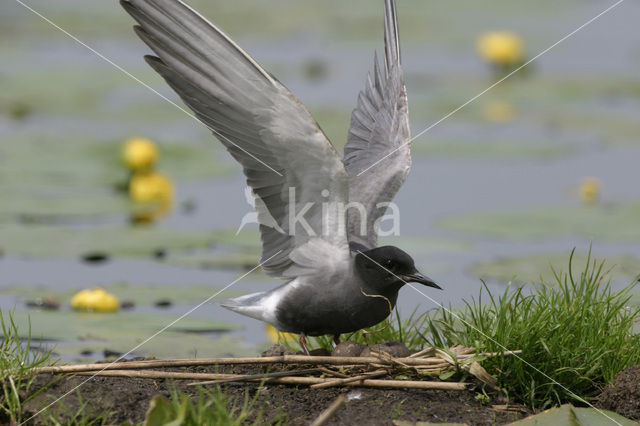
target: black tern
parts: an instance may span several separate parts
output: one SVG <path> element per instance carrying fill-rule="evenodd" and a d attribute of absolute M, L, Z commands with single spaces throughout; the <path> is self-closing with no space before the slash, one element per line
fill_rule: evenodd
<path fill-rule="evenodd" d="M 384 59 L 381 63 L 374 55 L 374 68 L 358 97 L 342 159 L 303 104 L 285 87 L 217 27 L 179 0 L 120 0 L 121 5 L 138 23 L 135 32 L 157 55 L 144 57 L 149 65 L 162 76 L 200 120 L 212 131 L 242 167 L 257 203 L 262 245 L 261 267 L 269 275 L 287 280 L 284 284 L 272 290 L 226 300 L 220 304 L 232 311 L 264 321 L 281 331 L 299 334 L 302 347 L 306 353 L 305 336 L 332 335 L 337 343 L 340 335 L 375 325 L 387 318 L 395 305 L 400 288 L 409 281 L 440 289 L 434 281 L 418 272 L 411 257 L 401 249 L 391 246 L 377 247 L 379 221 L 407 176 L 411 165 L 408 103 L 401 65 L 395 0 L 384 0 Z"/>

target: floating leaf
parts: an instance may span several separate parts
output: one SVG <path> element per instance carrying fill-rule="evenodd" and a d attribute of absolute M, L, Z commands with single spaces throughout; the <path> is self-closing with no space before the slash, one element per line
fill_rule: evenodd
<path fill-rule="evenodd" d="M 441 253 L 446 251 L 451 252 L 460 252 L 469 250 L 474 246 L 470 243 L 465 241 L 451 239 L 422 237 L 400 236 L 390 236 L 379 238 L 379 245 L 394 245 L 414 254 L 419 253 Z"/>
<path fill-rule="evenodd" d="M 253 356 L 257 351 L 256 346 L 250 344 L 237 337 L 230 335 L 204 334 L 165 331 L 147 342 L 142 346 L 134 351 L 130 356 L 153 356 L 159 358 L 183 358 L 206 357 L 246 356 Z M 103 358 L 105 349 L 121 354 L 126 353 L 153 334 L 140 337 L 124 336 L 120 339 L 116 339 L 104 342 L 98 341 L 48 342 L 54 349 L 55 354 L 62 358 L 75 360 L 84 358 L 94 360 Z"/>
<path fill-rule="evenodd" d="M 30 326 L 32 338 L 57 342 L 55 352 L 61 355 L 77 355 L 87 349 L 101 354 L 105 349 L 125 354 L 143 342 L 146 342 L 133 353 L 158 356 L 193 357 L 196 353 L 215 354 L 247 353 L 249 348 L 237 339 L 227 336 L 215 337 L 239 327 L 220 321 L 197 318 L 190 316 L 183 318 L 163 332 L 156 334 L 177 319 L 175 315 L 139 312 L 97 313 L 82 313 L 67 311 L 14 311 L 13 316 L 19 331 L 26 338 Z"/>
<path fill-rule="evenodd" d="M 261 250 L 261 241 L 259 231 L 252 229 L 242 229 L 237 235 L 235 230 L 226 229 L 224 230 L 216 230 L 213 234 L 217 244 L 253 249 L 257 250 Z"/>
<path fill-rule="evenodd" d="M 529 141 L 506 139 L 474 140 L 473 136 L 465 139 L 436 139 L 420 144 L 412 144 L 412 153 L 432 157 L 436 156 L 451 157 L 492 158 L 549 158 L 569 155 L 573 149 L 569 144 L 563 144 L 540 141 Z"/>
<path fill-rule="evenodd" d="M 34 225 L 26 227 L 21 227 L 13 225 L 0 225 L 0 246 L 6 254 L 39 257 L 51 257 L 55 258 L 70 257 L 78 258 L 89 252 L 98 252 L 120 256 L 139 256 L 152 255 L 157 249 L 172 250 L 179 250 L 208 247 L 214 243 L 214 237 L 212 233 L 194 232 L 188 232 L 156 227 L 145 228 L 141 227 L 109 227 L 89 229 L 71 229 L 59 227 Z"/>
<path fill-rule="evenodd" d="M 640 228 L 638 220 L 640 216 L 640 203 L 629 203 L 612 205 L 550 207 L 513 211 L 501 211 L 482 213 L 467 213 L 459 215 L 449 216 L 439 221 L 440 225 L 447 229 L 459 232 L 484 235 L 512 239 L 559 238 L 565 236 L 581 236 L 595 240 L 637 241 L 640 237 Z"/>
<path fill-rule="evenodd" d="M 78 220 L 83 217 L 99 217 L 127 213 L 131 208 L 125 194 L 119 193 L 113 188 L 126 185 L 129 173 L 121 162 L 120 155 L 123 141 L 114 139 L 104 140 L 84 139 L 79 136 L 67 135 L 63 138 L 30 134 L 19 134 L 7 136 L 8 143 L 1 145 L 2 158 L 0 162 L 0 196 L 3 201 L 0 205 L 0 221 L 8 221 L 27 217 L 36 222 L 53 222 Z M 175 181 L 225 175 L 236 171 L 234 164 L 224 158 L 221 149 L 213 142 L 174 141 L 168 142 L 159 141 L 158 145 L 160 153 L 159 169 Z"/>
<path fill-rule="evenodd" d="M 0 222 L 15 222 L 43 224 L 52 223 L 75 223 L 82 219 L 106 217 L 129 212 L 130 204 L 126 198 L 114 195 L 111 191 L 103 191 L 96 187 L 93 191 L 77 192 L 72 195 L 51 190 L 32 187 L 29 189 L 20 187 L 16 188 L 8 188 L 0 185 L 0 197 L 3 201 L 0 205 Z"/>
<path fill-rule="evenodd" d="M 172 323 L 177 317 L 173 315 L 143 312 L 91 313 L 67 311 L 16 311 L 14 315 L 19 330 L 27 331 L 28 327 L 19 326 L 27 324 L 28 318 L 31 318 L 31 329 L 32 337 L 56 340 L 92 339 L 107 340 L 121 334 L 123 335 L 133 333 L 144 339 L 146 332 L 151 334 Z M 223 332 L 235 329 L 239 327 L 225 322 L 196 318 L 189 316 L 182 319 L 168 330 L 172 332 Z"/>
<path fill-rule="evenodd" d="M 483 279 L 489 279 L 506 283 L 511 281 L 527 284 L 534 282 L 554 282 L 554 278 L 552 268 L 558 272 L 565 271 L 567 255 L 556 253 L 552 254 L 546 254 L 500 258 L 486 263 L 477 264 L 471 267 L 470 273 Z M 640 260 L 630 255 L 608 255 L 606 264 L 613 265 L 610 277 L 619 279 L 630 280 L 640 274 Z M 583 265 L 588 257 L 584 255 L 575 255 L 573 259 L 576 265 Z"/>
<path fill-rule="evenodd" d="M 185 254 L 171 255 L 166 259 L 166 263 L 180 266 L 204 268 L 231 269 L 244 270 L 248 271 L 257 267 L 260 259 L 260 254 L 256 252 L 234 252 L 232 253 L 208 253 Z M 259 267 L 256 271 L 262 271 Z"/>
<path fill-rule="evenodd" d="M 144 285 L 119 282 L 100 286 L 107 291 L 114 294 L 122 301 L 131 301 L 137 306 L 152 306 L 156 301 L 161 299 L 170 300 L 177 304 L 189 304 L 198 303 L 209 298 L 221 290 L 213 286 L 197 285 L 191 285 L 187 287 L 180 287 L 180 291 L 176 291 L 179 285 L 166 285 L 162 284 Z M 7 294 L 16 295 L 26 299 L 39 299 L 50 298 L 59 302 L 64 306 L 68 304 L 71 298 L 80 288 L 68 289 L 61 289 L 46 287 L 20 285 L 19 286 L 2 287 L 0 294 Z M 212 300 L 231 297 L 243 294 L 232 289 L 228 289 Z"/>

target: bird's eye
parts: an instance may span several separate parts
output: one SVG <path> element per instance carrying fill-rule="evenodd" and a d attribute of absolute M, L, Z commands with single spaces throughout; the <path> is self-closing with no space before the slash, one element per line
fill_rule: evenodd
<path fill-rule="evenodd" d="M 385 266 L 389 268 L 391 268 L 395 265 L 394 264 L 392 260 L 388 260 L 385 262 Z"/>

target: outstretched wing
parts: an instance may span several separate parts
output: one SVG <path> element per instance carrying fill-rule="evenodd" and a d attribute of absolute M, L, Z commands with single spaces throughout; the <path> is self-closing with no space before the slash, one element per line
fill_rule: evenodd
<path fill-rule="evenodd" d="M 258 210 L 263 248 L 263 270 L 274 277 L 303 273 L 299 268 L 316 269 L 331 258 L 310 259 L 306 247 L 319 245 L 335 256 L 349 256 L 344 220 L 336 206 L 347 201 L 348 187 L 346 172 L 337 152 L 306 109 L 291 93 L 221 31 L 188 6 L 177 0 L 121 0 L 121 5 L 140 25 L 135 27 L 136 33 L 159 57 L 147 56 L 146 60 L 169 84 L 202 122 L 214 133 L 243 168 L 249 185 L 267 208 Z M 280 226 L 265 226 L 275 222 Z M 322 205 L 326 206 L 323 220 Z"/>
<path fill-rule="evenodd" d="M 349 177 L 349 208 L 347 212 L 348 234 L 349 241 L 358 243 L 372 249 L 377 244 L 378 222 L 406 178 L 411 166 L 410 145 L 409 147 L 410 134 L 407 99 L 400 59 L 400 51 L 395 0 L 385 0 L 384 30 L 385 56 L 382 70 L 376 54 L 374 61 L 373 77 L 369 74 L 365 89 L 359 93 L 357 107 L 352 113 L 349 132 L 343 160 Z M 378 164 L 374 164 L 386 156 L 389 156 Z"/>

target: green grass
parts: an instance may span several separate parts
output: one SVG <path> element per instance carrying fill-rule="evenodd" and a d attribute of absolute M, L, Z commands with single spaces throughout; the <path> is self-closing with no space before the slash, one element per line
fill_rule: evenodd
<path fill-rule="evenodd" d="M 588 255 L 585 266 L 577 277 L 574 272 L 572 251 L 567 274 L 554 273 L 554 282 L 527 287 L 507 288 L 502 295 L 493 295 L 486 286 L 477 299 L 465 303 L 465 307 L 458 313 L 442 308 L 430 319 L 430 340 L 433 345 L 444 347 L 460 344 L 491 352 L 518 349 L 523 351 L 520 356 L 495 357 L 483 361 L 484 368 L 499 378 L 501 387 L 514 399 L 536 408 L 544 408 L 561 403 L 591 400 L 599 393 L 603 385 L 610 382 L 616 373 L 632 365 L 640 363 L 640 336 L 633 333 L 633 327 L 640 319 L 640 308 L 629 305 L 631 285 L 619 291 L 612 290 L 603 262 L 597 262 Z"/>
<path fill-rule="evenodd" d="M 54 410 L 54 413 L 49 413 L 48 418 L 48 424 L 55 426 L 100 426 L 113 424 L 109 420 L 111 413 L 108 411 L 103 411 L 98 413 L 94 413 L 90 405 L 88 408 L 89 401 L 83 401 L 79 390 L 77 393 L 79 404 L 77 408 L 71 409 L 64 404 L 64 400 L 59 402 L 60 405 Z"/>
<path fill-rule="evenodd" d="M 224 393 L 219 386 L 207 389 L 199 386 L 197 396 L 192 397 L 175 389 L 171 391 L 169 400 L 162 396 L 157 396 L 152 399 L 144 424 L 161 424 L 200 425 L 204 426 L 211 425 L 242 425 L 279 424 L 283 423 L 284 418 L 262 419 L 262 409 L 256 408 L 256 401 L 261 392 L 256 392 L 255 396 L 250 398 L 247 392 L 241 403 Z"/>
<path fill-rule="evenodd" d="M 4 314 L 0 309 L 0 325 L 2 329 L 2 339 L 0 343 L 0 382 L 2 393 L 0 397 L 0 423 L 19 424 L 22 419 L 22 408 L 25 403 L 47 387 L 45 386 L 34 393 L 29 393 L 30 388 L 34 381 L 36 376 L 30 374 L 32 369 L 51 364 L 51 350 L 40 345 L 33 350 L 31 343 L 30 325 L 27 339 L 21 339 L 12 313 L 8 314 L 6 319 Z"/>
<path fill-rule="evenodd" d="M 200 426 L 217 425 L 228 425 L 232 426 L 269 424 L 276 425 L 281 424 L 284 420 L 283 416 L 267 419 L 263 418 L 262 409 L 256 407 L 259 391 L 251 399 L 247 392 L 241 401 L 225 394 L 220 387 L 208 388 L 198 387 L 195 396 L 180 391 L 175 387 L 171 389 L 169 399 L 157 394 L 151 401 L 144 422 L 139 425 L 196 425 Z M 78 392 L 79 404 L 73 410 L 63 405 L 49 414 L 48 423 L 57 426 L 67 425 L 80 426 L 100 426 L 114 423 L 108 420 L 113 414 L 108 411 L 94 413 L 87 401 L 83 401 L 80 392 Z"/>

